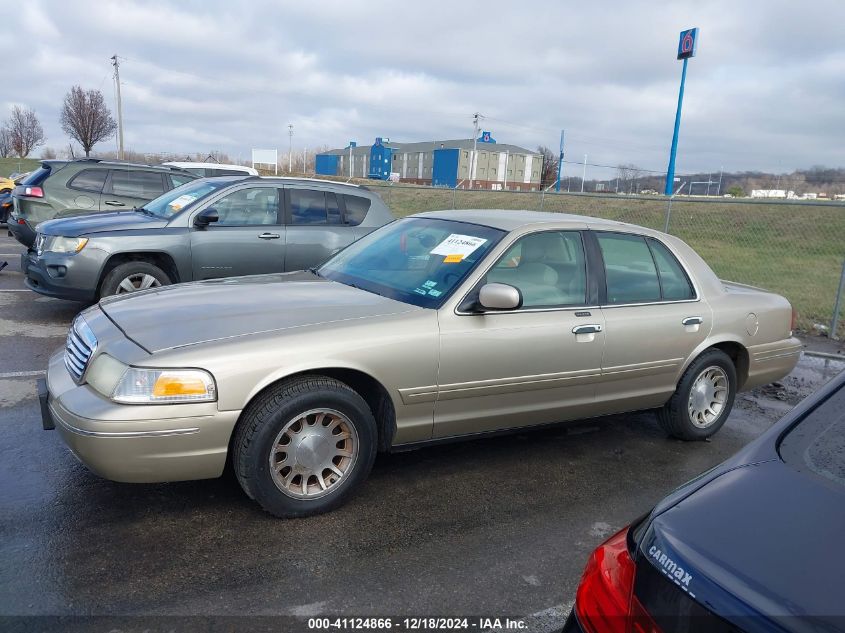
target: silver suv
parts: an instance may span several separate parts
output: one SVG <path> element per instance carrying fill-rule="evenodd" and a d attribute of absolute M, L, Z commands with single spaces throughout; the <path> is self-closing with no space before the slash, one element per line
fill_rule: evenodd
<path fill-rule="evenodd" d="M 23 255 L 21 264 L 27 286 L 36 292 L 58 298 L 91 302 L 101 297 L 186 281 L 308 269 L 320 264 L 353 241 L 394 219 L 382 200 L 364 187 L 318 180 L 232 176 L 195 180 L 168 192 L 137 209 L 112 213 L 98 213 L 49 221 L 38 225 L 34 248 Z"/>

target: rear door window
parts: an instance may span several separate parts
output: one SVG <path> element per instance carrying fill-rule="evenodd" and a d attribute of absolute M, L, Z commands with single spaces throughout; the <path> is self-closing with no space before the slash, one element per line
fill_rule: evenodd
<path fill-rule="evenodd" d="M 116 170 L 111 171 L 111 192 L 115 195 L 150 200 L 164 193 L 163 174 L 159 172 L 151 172 L 135 170 Z"/>
<path fill-rule="evenodd" d="M 293 225 L 302 225 L 327 224 L 327 218 L 326 197 L 324 191 L 319 191 L 304 189 L 289 189 L 291 221 Z"/>
<path fill-rule="evenodd" d="M 608 304 L 624 304 L 659 301 L 662 296 L 657 271 L 649 247 L 643 237 L 629 234 L 600 232 L 596 235 L 604 262 L 606 274 L 607 298 Z"/>
<path fill-rule="evenodd" d="M 101 193 L 107 177 L 108 171 L 104 169 L 87 169 L 81 171 L 75 176 L 71 180 L 68 184 L 69 188 L 96 193 Z"/>

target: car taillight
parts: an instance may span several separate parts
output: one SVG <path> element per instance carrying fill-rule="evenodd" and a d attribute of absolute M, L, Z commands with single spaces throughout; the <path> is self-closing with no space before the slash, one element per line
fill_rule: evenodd
<path fill-rule="evenodd" d="M 660 633 L 659 628 L 633 594 L 635 575 L 635 564 L 628 551 L 627 542 L 628 527 L 611 537 L 594 551 L 589 559 L 576 594 L 575 611 L 581 626 L 589 633 Z"/>
<path fill-rule="evenodd" d="M 26 223 L 26 221 L 22 218 L 18 218 L 17 220 L 17 224 L 21 225 L 25 225 Z"/>
<path fill-rule="evenodd" d="M 25 186 L 24 188 L 23 195 L 30 197 L 35 197 L 42 198 L 44 197 L 43 188 L 36 186 Z"/>

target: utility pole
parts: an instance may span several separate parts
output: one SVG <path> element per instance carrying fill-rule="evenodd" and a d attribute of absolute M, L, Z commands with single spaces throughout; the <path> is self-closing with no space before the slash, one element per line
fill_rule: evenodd
<path fill-rule="evenodd" d="M 719 179 L 718 183 L 717 192 L 717 196 L 721 196 L 722 179 L 723 173 L 723 166 L 721 166 L 720 169 Z"/>
<path fill-rule="evenodd" d="M 289 174 L 292 173 L 292 147 L 293 125 L 291 124 L 288 125 L 289 131 Z"/>
<path fill-rule="evenodd" d="M 560 193 L 561 182 L 562 170 L 564 159 L 564 130 L 561 130 L 560 142 L 558 171 L 556 185 L 556 191 Z"/>
<path fill-rule="evenodd" d="M 118 159 L 124 159 L 124 135 L 123 130 L 122 107 L 119 72 L 119 64 L 118 57 L 115 53 L 111 58 L 114 68 L 114 78 L 116 99 L 118 126 Z"/>
<path fill-rule="evenodd" d="M 587 158 L 587 154 L 585 154 L 584 157 L 582 176 L 581 187 L 581 193 L 585 192 L 584 191 L 584 185 L 586 173 Z"/>
<path fill-rule="evenodd" d="M 479 119 L 483 116 L 476 111 L 473 116 L 474 127 L 473 144 L 473 151 L 470 160 L 469 171 L 470 189 L 474 189 L 474 182 L 475 174 L 474 167 L 477 161 L 476 157 L 477 155 L 477 140 L 479 132 Z"/>

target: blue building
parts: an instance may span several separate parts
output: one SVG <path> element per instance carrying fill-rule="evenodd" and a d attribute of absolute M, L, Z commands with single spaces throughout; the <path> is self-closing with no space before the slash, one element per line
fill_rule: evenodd
<path fill-rule="evenodd" d="M 321 175 L 379 179 L 453 188 L 539 190 L 542 167 L 542 155 L 518 146 L 498 143 L 489 131 L 483 131 L 475 143 L 470 139 L 462 139 L 409 143 L 395 143 L 380 136 L 370 147 L 357 147 L 353 144 L 317 155 L 316 172 Z M 474 144 L 477 148 L 473 156 Z"/>

